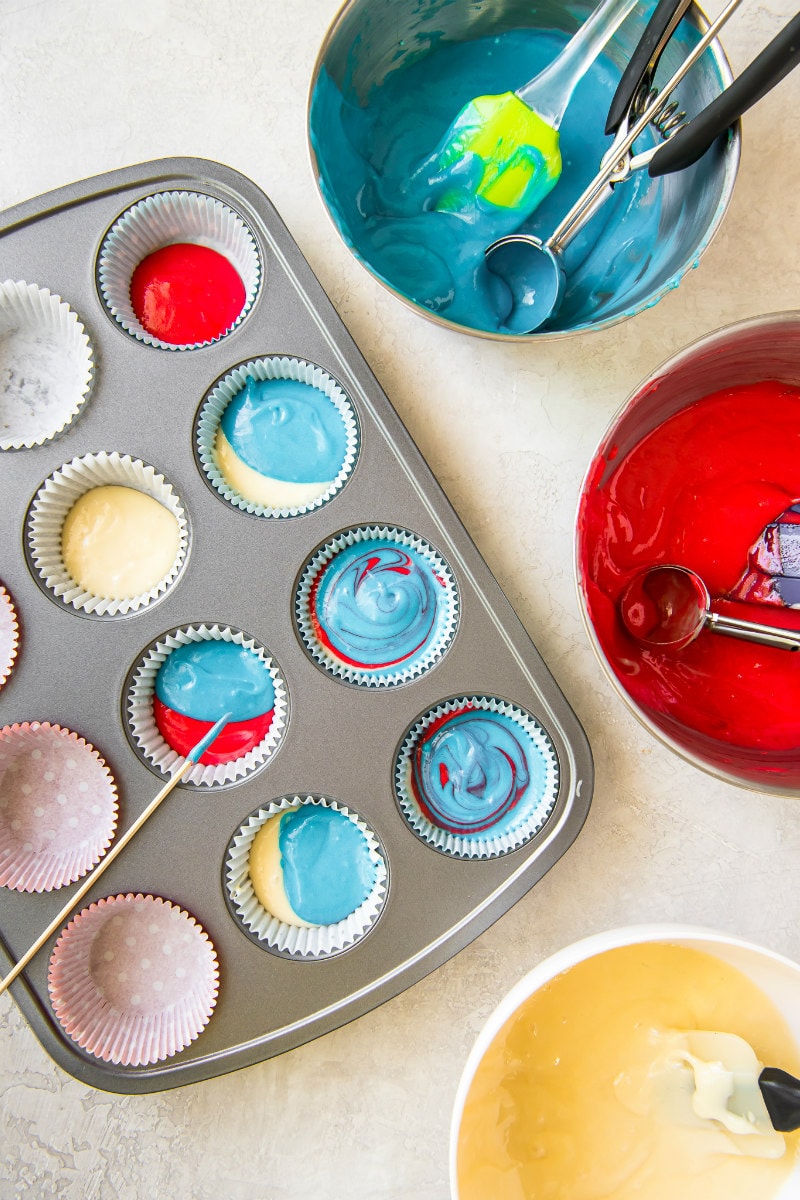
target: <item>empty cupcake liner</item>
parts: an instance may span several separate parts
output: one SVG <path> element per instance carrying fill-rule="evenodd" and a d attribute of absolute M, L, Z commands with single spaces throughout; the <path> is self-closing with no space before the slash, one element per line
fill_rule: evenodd
<path fill-rule="evenodd" d="M 6 682 L 14 667 L 19 647 L 19 626 L 15 607 L 11 596 L 4 586 L 0 582 L 0 690 Z"/>
<path fill-rule="evenodd" d="M 189 524 L 184 508 L 173 488 L 155 468 L 128 455 L 101 452 L 74 459 L 57 470 L 40 486 L 28 511 L 26 522 L 26 541 L 28 553 L 36 575 L 46 590 L 72 609 L 96 617 L 117 617 L 139 612 L 164 595 L 178 579 L 186 560 L 189 546 Z M 155 499 L 177 519 L 179 530 L 179 549 L 171 568 L 149 591 L 128 599 L 110 599 L 92 594 L 71 577 L 64 563 L 61 544 L 63 524 L 71 508 L 82 495 L 95 487 L 113 485 L 129 487 Z"/>
<path fill-rule="evenodd" d="M 219 970 L 214 947 L 204 930 L 187 912 L 168 901 L 151 895 L 127 894 L 102 899 L 77 914 L 59 936 L 49 963 L 48 986 L 55 1016 L 67 1035 L 87 1052 L 104 1061 L 125 1066 L 142 1066 L 167 1059 L 184 1049 L 198 1037 L 210 1019 L 217 1001 Z"/>
<path fill-rule="evenodd" d="M 484 859 L 499 856 L 520 847 L 540 831 L 555 807 L 559 784 L 559 764 L 554 746 L 547 732 L 531 714 L 508 702 L 485 696 L 470 696 L 451 699 L 436 706 L 414 723 L 402 741 L 395 766 L 395 791 L 400 810 L 413 830 L 424 840 L 442 852 L 457 857 Z M 463 711 L 480 711 L 499 714 L 512 720 L 517 726 L 531 755 L 535 755 L 540 780 L 534 781 L 532 775 L 527 790 L 510 811 L 514 814 L 503 830 L 493 833 L 491 829 L 467 834 L 455 833 L 433 824 L 421 810 L 411 785 L 413 758 L 416 747 L 427 731 L 447 717 Z"/>
<path fill-rule="evenodd" d="M 296 591 L 295 606 L 295 619 L 302 642 L 315 663 L 331 675 L 360 686 L 379 688 L 403 684 L 422 675 L 441 660 L 455 637 L 460 613 L 460 600 L 456 581 L 447 563 L 426 541 L 411 532 L 391 526 L 361 526 L 341 533 L 316 551 L 302 571 Z M 317 591 L 325 570 L 341 551 L 352 546 L 378 539 L 390 541 L 422 558 L 441 587 L 441 603 L 434 628 L 427 642 L 405 660 L 384 666 L 367 667 L 346 662 L 321 640 L 319 623 L 314 609 Z M 393 575 L 393 587 L 400 589 L 402 576 Z"/>
<path fill-rule="evenodd" d="M 236 367 L 214 387 L 200 409 L 196 430 L 197 453 L 203 470 L 214 489 L 230 504 L 250 514 L 262 517 L 290 517 L 309 512 L 325 504 L 339 492 L 353 471 L 359 450 L 360 437 L 358 424 L 353 405 L 339 384 L 319 366 L 301 359 L 283 356 L 273 356 L 251 361 Z M 301 504 L 275 507 L 255 503 L 240 494 L 228 481 L 218 467 L 214 451 L 221 420 L 227 405 L 245 386 L 249 378 L 259 380 L 286 379 L 304 383 L 319 390 L 331 400 L 342 418 L 346 434 L 346 454 L 340 470 L 330 485 L 314 498 Z"/>
<path fill-rule="evenodd" d="M 118 809 L 116 785 L 107 765 L 95 749 L 78 734 L 50 723 L 28 722 L 4 727 L 0 732 L 0 885 L 21 892 L 45 892 L 70 884 L 85 875 L 104 855 L 115 833 Z"/>
<path fill-rule="evenodd" d="M 238 922 L 267 949 L 289 957 L 311 959 L 330 956 L 349 948 L 369 931 L 382 911 L 388 891 L 388 870 L 383 851 L 374 833 L 364 821 L 350 809 L 324 796 L 303 795 L 282 797 L 252 813 L 230 841 L 226 856 L 224 877 L 231 908 Z M 249 873 L 249 855 L 254 838 L 266 821 L 279 813 L 308 804 L 322 805 L 342 813 L 355 823 L 366 839 L 369 854 L 376 871 L 375 883 L 369 896 L 351 915 L 336 924 L 306 927 L 294 926 L 278 919 L 266 910 L 255 895 Z"/>
<path fill-rule="evenodd" d="M 89 397 L 93 378 L 93 352 L 88 336 L 74 311 L 58 296 L 34 284 L 8 280 L 0 283 L 0 450 L 26 449 L 44 444 L 64 431 L 77 417 Z"/>
<path fill-rule="evenodd" d="M 255 239 L 241 217 L 220 200 L 195 192 L 172 191 L 151 195 L 127 210 L 114 224 L 104 240 L 98 260 L 98 279 L 100 291 L 108 310 L 126 332 L 145 344 L 168 350 L 188 350 L 220 340 L 238 326 L 252 307 L 260 287 L 262 268 Z M 151 253 L 166 246 L 184 242 L 205 246 L 223 255 L 236 269 L 244 285 L 246 296 L 244 307 L 237 320 L 219 337 L 203 342 L 179 344 L 164 341 L 147 332 L 137 317 L 131 301 L 131 280 L 136 267 Z"/>
<path fill-rule="evenodd" d="M 167 743 L 157 726 L 153 710 L 156 679 L 159 669 L 171 652 L 181 646 L 207 640 L 224 640 L 251 649 L 263 661 L 271 676 L 275 699 L 273 719 L 266 735 L 254 749 L 236 759 L 220 764 L 204 764 L 200 761 L 184 778 L 183 783 L 204 787 L 219 787 L 235 783 L 257 772 L 272 758 L 282 739 L 288 718 L 288 696 L 282 673 L 263 646 L 244 633 L 226 626 L 198 624 L 181 627 L 164 635 L 146 651 L 130 673 L 125 702 L 127 729 L 133 746 L 141 758 L 161 775 L 172 776 L 186 760 Z"/>

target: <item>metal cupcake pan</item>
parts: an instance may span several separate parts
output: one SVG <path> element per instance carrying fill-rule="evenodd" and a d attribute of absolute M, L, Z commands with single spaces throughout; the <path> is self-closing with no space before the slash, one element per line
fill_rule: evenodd
<path fill-rule="evenodd" d="M 593 789 L 592 755 L 582 727 L 268 198 L 245 176 L 207 160 L 175 158 L 135 166 L 71 185 L 0 214 L 1 278 L 36 284 L 61 297 L 79 317 L 92 345 L 95 369 L 91 394 L 75 420 L 44 445 L 0 453 L 4 520 L 0 524 L 0 578 L 12 594 L 23 635 L 12 673 L 0 693 L 0 725 L 45 720 L 73 730 L 93 745 L 112 771 L 119 793 L 119 831 L 131 824 L 167 778 L 160 766 L 135 752 L 128 725 L 129 678 L 148 647 L 177 628 L 215 626 L 241 631 L 274 658 L 288 691 L 287 718 L 281 741 L 262 768 L 220 788 L 178 787 L 79 906 L 124 893 L 153 894 L 187 911 L 206 930 L 219 960 L 219 995 L 213 1016 L 200 1036 L 178 1054 L 148 1067 L 116 1066 L 80 1049 L 56 1020 L 46 981 L 54 937 L 10 989 L 41 1043 L 63 1068 L 82 1081 L 111 1092 L 144 1093 L 190 1083 L 265 1059 L 338 1027 L 398 993 L 453 956 L 525 894 L 566 851 L 586 819 Z M 326 672 L 306 653 L 294 618 L 295 595 L 303 565 L 330 540 L 359 525 L 405 529 L 435 548 L 452 570 L 459 597 L 458 628 L 446 651 L 425 672 L 391 688 L 361 687 Z M 516 849 L 487 859 L 451 856 L 415 835 L 395 794 L 395 766 L 405 734 L 424 714 L 456 697 L 490 697 L 528 712 L 549 735 L 558 762 L 556 803 L 542 827 Z M 68 605 L 42 587 L 25 546 L 26 513 L 45 479 L 78 457 L 103 453 L 131 456 L 164 474 L 186 511 L 190 539 L 179 577 L 156 601 L 107 621 Z M 247 933 L 231 913 L 225 878 L 227 847 L 252 813 L 294 795 L 323 795 L 364 821 L 381 845 L 387 867 L 386 896 L 366 935 L 338 954 L 307 960 L 274 952 Z M 215 386 L 239 365 L 273 356 L 293 357 L 319 366 L 349 397 L 359 424 L 358 458 L 346 481 L 324 505 L 282 519 L 264 519 L 226 503 L 202 470 L 195 437 L 198 412 Z M 131 337 L 109 311 L 100 291 L 97 264 L 105 236 L 122 214 L 146 197 L 172 191 L 207 195 L 236 213 L 253 236 L 262 267 L 260 289 L 233 331 L 209 344 L 175 353 Z M 0 887 L 0 971 L 11 967 L 65 903 L 69 889 L 31 895 Z"/>

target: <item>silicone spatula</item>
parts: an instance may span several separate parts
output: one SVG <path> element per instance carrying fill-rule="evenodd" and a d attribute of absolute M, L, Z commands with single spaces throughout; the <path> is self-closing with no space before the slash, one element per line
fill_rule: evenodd
<path fill-rule="evenodd" d="M 521 221 L 533 212 L 560 178 L 561 166 L 558 129 L 576 86 L 628 14 L 634 9 L 638 0 L 603 0 L 549 67 L 515 92 L 475 97 L 460 112 L 439 144 L 436 154 L 441 171 L 458 175 L 461 185 L 445 191 L 436 204 L 438 211 L 460 211 L 465 205 L 463 179 L 471 180 L 472 199 L 479 198 L 499 208 L 517 210 Z M 459 170 L 467 161 L 480 163 L 479 170 Z"/>

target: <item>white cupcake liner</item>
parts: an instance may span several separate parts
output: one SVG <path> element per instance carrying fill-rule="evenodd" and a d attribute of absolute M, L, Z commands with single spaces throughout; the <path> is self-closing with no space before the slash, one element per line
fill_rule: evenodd
<path fill-rule="evenodd" d="M 44 444 L 64 431 L 77 417 L 87 400 L 91 389 L 94 369 L 92 347 L 83 326 L 69 305 L 47 289 L 23 281 L 0 281 L 0 450 L 25 449 Z"/>
<path fill-rule="evenodd" d="M 443 702 L 426 713 L 409 729 L 402 742 L 395 766 L 395 791 L 401 811 L 411 827 L 421 838 L 441 851 L 455 857 L 486 859 L 496 857 L 517 849 L 540 831 L 554 809 L 559 787 L 559 764 L 553 743 L 544 728 L 528 713 L 517 706 L 495 698 L 483 696 L 465 696 Z M 420 810 L 410 785 L 414 747 L 426 731 L 444 715 L 457 713 L 468 706 L 473 710 L 497 713 L 513 719 L 541 757 L 545 771 L 545 780 L 539 796 L 526 797 L 518 803 L 517 821 L 512 827 L 497 835 L 488 831 L 472 834 L 456 834 L 431 823 Z"/>
<path fill-rule="evenodd" d="M 14 667 L 19 647 L 19 625 L 13 600 L 6 588 L 0 583 L 0 690 L 4 686 Z"/>
<path fill-rule="evenodd" d="M 117 788 L 107 765 L 97 751 L 76 732 L 45 722 L 24 723 L 4 727 L 0 732 L 0 885 L 19 892 L 44 892 L 60 888 L 81 878 L 101 859 L 113 839 L 118 817 Z"/>
<path fill-rule="evenodd" d="M 282 739 L 288 716 L 288 699 L 286 687 L 281 671 L 262 646 L 243 632 L 225 626 L 200 624 L 181 627 L 166 634 L 150 647 L 132 671 L 125 704 L 128 730 L 140 757 L 163 775 L 170 776 L 176 773 L 186 760 L 165 741 L 156 723 L 153 708 L 156 679 L 159 669 L 171 652 L 181 646 L 208 640 L 224 640 L 251 649 L 264 662 L 271 676 L 275 697 L 273 720 L 264 739 L 248 753 L 226 763 L 216 764 L 197 763 L 182 782 L 202 787 L 219 787 L 237 782 L 257 772 L 270 760 Z"/>
<path fill-rule="evenodd" d="M 83 1049 L 101 1060 L 125 1066 L 142 1066 L 164 1060 L 186 1048 L 205 1028 L 217 1002 L 219 971 L 214 947 L 202 927 L 185 911 L 166 900 L 149 895 L 129 894 L 101 899 L 76 915 L 59 937 L 49 962 L 48 985 L 55 1016 L 67 1035 Z"/>
<path fill-rule="evenodd" d="M 78 611 L 95 616 L 123 616 L 140 611 L 159 598 L 175 583 L 185 563 L 189 544 L 189 529 L 186 513 L 174 489 L 155 468 L 128 455 L 100 452 L 73 459 L 53 473 L 39 488 L 29 509 L 26 524 L 27 545 L 32 564 L 45 588 L 65 604 Z M 79 585 L 66 570 L 61 551 L 61 532 L 67 514 L 79 498 L 94 487 L 116 485 L 129 487 L 151 497 L 163 505 L 177 519 L 180 539 L 178 554 L 169 572 L 146 593 L 127 599 L 110 599 L 96 596 Z"/>
<path fill-rule="evenodd" d="M 359 526 L 339 534 L 315 552 L 302 571 L 295 596 L 295 620 L 303 643 L 314 662 L 329 674 L 356 685 L 373 688 L 384 688 L 404 684 L 419 677 L 438 663 L 449 648 L 455 636 L 460 616 L 460 598 L 454 575 L 445 561 L 425 540 L 408 531 L 394 526 Z M 333 655 L 319 640 L 315 630 L 311 606 L 318 579 L 324 570 L 340 551 L 356 544 L 376 539 L 385 539 L 411 550 L 429 564 L 432 572 L 443 585 L 445 603 L 439 617 L 439 622 L 428 646 L 415 658 L 381 674 L 375 669 L 348 665 Z"/>
<path fill-rule="evenodd" d="M 385 903 L 388 886 L 388 872 L 384 855 L 372 830 L 356 813 L 333 800 L 322 796 L 295 796 L 281 798 L 254 812 L 231 840 L 227 851 L 225 869 L 225 884 L 235 916 L 241 925 L 268 948 L 283 955 L 306 959 L 330 956 L 348 948 L 363 937 L 375 923 Z M 369 896 L 350 916 L 335 924 L 321 926 L 297 927 L 280 920 L 264 909 L 254 892 L 249 873 L 249 855 L 254 838 L 266 821 L 277 814 L 307 804 L 315 804 L 330 808 L 345 815 L 356 824 L 366 839 L 370 855 L 376 869 L 375 883 Z"/>
<path fill-rule="evenodd" d="M 221 201 L 210 196 L 188 191 L 171 191 L 152 195 L 140 201 L 120 216 L 104 239 L 98 262 L 98 280 L 102 297 L 111 314 L 125 331 L 142 343 L 168 350 L 187 350 L 218 341 L 238 327 L 253 305 L 260 286 L 262 269 L 255 238 L 240 216 Z M 236 321 L 219 337 L 200 342 L 178 344 L 164 341 L 148 333 L 137 317 L 131 301 L 130 290 L 132 276 L 139 263 L 151 253 L 166 246 L 184 242 L 208 247 L 223 255 L 235 267 L 244 285 L 246 296 L 243 309 Z"/>
<path fill-rule="evenodd" d="M 341 490 L 353 471 L 359 450 L 360 439 L 358 423 L 352 403 L 339 384 L 319 366 L 301 359 L 283 356 L 272 356 L 250 361 L 235 368 L 215 386 L 202 406 L 197 420 L 196 437 L 198 453 L 202 467 L 212 486 L 228 503 L 250 514 L 262 517 L 289 517 L 304 514 L 327 503 Z M 272 507 L 253 503 L 233 488 L 217 466 L 214 451 L 216 439 L 223 413 L 230 402 L 245 386 L 249 378 L 257 380 L 287 379 L 303 383 L 316 388 L 329 398 L 341 416 L 346 430 L 346 451 L 344 461 L 335 479 L 314 499 L 299 505 Z"/>

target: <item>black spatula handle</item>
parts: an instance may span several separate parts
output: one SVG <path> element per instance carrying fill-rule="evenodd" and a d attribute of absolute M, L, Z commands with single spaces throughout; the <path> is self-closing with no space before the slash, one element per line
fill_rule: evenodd
<path fill-rule="evenodd" d="M 607 136 L 616 133 L 641 85 L 654 70 L 660 56 L 680 20 L 691 4 L 693 0 L 660 0 L 657 5 L 623 73 L 609 108 L 605 129 Z"/>
<path fill-rule="evenodd" d="M 710 105 L 660 147 L 649 164 L 648 171 L 651 176 L 660 176 L 689 167 L 700 158 L 720 134 L 724 132 L 749 108 L 766 94 L 800 62 L 800 13 L 798 13 L 729 87 L 713 100 Z"/>
<path fill-rule="evenodd" d="M 800 1080 L 778 1068 L 767 1067 L 762 1070 L 758 1080 L 760 1089 L 773 1126 L 777 1131 L 786 1132 L 800 1128 Z"/>

